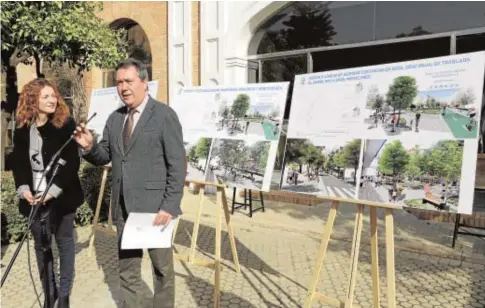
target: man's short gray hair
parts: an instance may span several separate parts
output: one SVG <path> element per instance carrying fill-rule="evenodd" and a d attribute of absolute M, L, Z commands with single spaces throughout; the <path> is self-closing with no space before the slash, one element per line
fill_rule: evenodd
<path fill-rule="evenodd" d="M 142 62 L 138 60 L 133 58 L 129 58 L 129 59 L 124 60 L 119 63 L 118 64 L 115 69 L 117 71 L 122 68 L 127 68 L 132 67 L 134 66 L 136 68 L 139 78 L 144 81 L 148 80 L 148 72 L 145 66 Z"/>

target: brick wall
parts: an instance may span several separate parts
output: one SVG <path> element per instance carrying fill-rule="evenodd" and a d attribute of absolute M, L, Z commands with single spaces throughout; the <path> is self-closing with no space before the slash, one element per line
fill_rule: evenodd
<path fill-rule="evenodd" d="M 122 19 L 130 19 L 136 22 L 142 27 L 148 38 L 152 55 L 152 80 L 159 80 L 158 99 L 166 103 L 168 99 L 168 52 L 167 29 L 167 22 L 168 6 L 167 2 L 156 2 L 134 1 L 130 2 L 114 1 L 112 2 L 103 2 L 103 10 L 99 15 L 101 18 L 110 23 Z M 85 79 L 91 81 L 90 86 L 97 88 L 101 87 L 102 83 L 102 74 L 93 72 Z"/>
<path fill-rule="evenodd" d="M 324 200 L 311 195 L 307 195 L 283 191 L 272 191 L 270 192 L 263 192 L 263 196 L 264 200 L 269 200 L 274 201 L 285 202 L 302 205 L 303 206 L 314 206 L 323 203 Z M 455 223 L 456 215 L 457 214 L 453 213 L 434 211 L 421 209 L 405 208 L 406 211 L 420 219 L 430 221 Z M 471 227 L 485 228 L 485 212 L 478 212 L 471 215 L 461 215 L 461 223 Z M 244 198 L 244 192 L 240 191 L 239 195 Z"/>

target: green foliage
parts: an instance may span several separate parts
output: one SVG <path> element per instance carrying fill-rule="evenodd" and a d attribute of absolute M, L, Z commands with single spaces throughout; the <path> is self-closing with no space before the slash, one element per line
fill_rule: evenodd
<path fill-rule="evenodd" d="M 231 113 L 236 119 L 241 118 L 245 116 L 249 108 L 250 104 L 250 97 L 246 94 L 239 94 L 236 98 L 234 102 L 231 107 Z"/>
<path fill-rule="evenodd" d="M 436 179 L 443 179 L 447 182 L 458 179 L 461 174 L 463 155 L 463 141 L 449 140 L 441 141 L 432 147 L 423 151 L 416 145 L 412 154 L 408 154 L 398 139 L 385 146 L 379 159 L 379 169 L 382 173 L 396 176 L 404 173 L 413 179 L 417 177 L 426 176 L 430 176 Z"/>
<path fill-rule="evenodd" d="M 450 140 L 443 141 L 439 141 L 437 145 L 432 148 L 430 155 L 431 161 L 430 168 L 432 173 L 436 176 L 441 177 L 447 181 L 459 178 L 461 174 L 461 170 L 463 157 L 463 146 L 460 141 Z"/>
<path fill-rule="evenodd" d="M 18 206 L 18 200 L 13 177 L 11 172 L 2 172 L 1 195 L 1 243 L 4 244 L 13 243 L 19 241 L 27 229 L 28 221 L 24 216 L 19 213 Z"/>
<path fill-rule="evenodd" d="M 269 142 L 256 142 L 254 145 L 249 148 L 249 152 L 250 158 L 251 159 L 257 162 L 257 166 L 260 171 L 264 172 L 268 159 L 270 144 Z"/>
<path fill-rule="evenodd" d="M 252 146 L 248 147 L 243 140 L 232 140 L 225 139 L 218 141 L 220 142 L 213 150 L 213 154 L 210 155 L 219 157 L 219 164 L 223 167 L 226 172 L 232 168 L 251 169 L 263 173 L 266 167 L 269 149 L 269 143 L 263 141 L 254 143 Z"/>
<path fill-rule="evenodd" d="M 385 146 L 383 150 L 378 162 L 379 171 L 384 174 L 389 174 L 395 176 L 404 172 L 405 168 L 408 163 L 409 159 L 409 154 L 403 146 L 400 140 L 395 140 Z"/>
<path fill-rule="evenodd" d="M 1 195 L 1 216 L 2 221 L 1 228 L 1 238 L 2 244 L 13 243 L 19 241 L 27 229 L 28 220 L 23 215 L 19 213 L 18 206 L 18 197 L 16 192 L 14 180 L 11 172 L 2 172 Z M 84 226 L 92 223 L 99 193 L 103 168 L 82 163 L 79 173 L 86 202 L 79 207 L 76 212 L 75 221 L 76 226 Z M 108 176 L 100 214 L 100 221 L 106 221 L 108 216 L 110 197 L 111 178 L 109 172 Z"/>
<path fill-rule="evenodd" d="M 418 177 L 422 175 L 422 171 L 420 167 L 421 161 L 421 156 L 419 152 L 419 149 L 415 149 L 417 150 L 411 154 L 410 153 L 409 161 L 405 169 L 405 173 L 409 176 L 413 178 Z"/>
<path fill-rule="evenodd" d="M 85 199 L 85 203 L 78 209 L 78 213 L 76 215 L 76 223 L 79 225 L 83 225 L 91 223 L 93 218 L 97 203 L 102 180 L 103 168 L 104 167 L 94 166 L 86 162 L 82 162 L 79 174 L 81 181 Z M 111 181 L 111 172 L 109 170 L 102 202 L 99 221 L 106 221 L 108 217 L 110 203 Z"/>
<path fill-rule="evenodd" d="M 18 55 L 23 58 L 23 63 L 28 63 L 28 58 L 32 56 L 44 59 L 49 62 L 67 63 L 72 67 L 76 67 L 81 71 L 94 67 L 111 68 L 119 61 L 127 57 L 127 43 L 124 39 L 124 30 L 112 30 L 106 22 L 95 15 L 102 9 L 102 3 L 82 1 L 66 2 L 57 1 L 53 2 L 34 2 L 18 1 L 20 2 L 2 2 L 1 18 L 2 32 L 2 52 L 12 55 Z"/>
<path fill-rule="evenodd" d="M 78 226 L 84 226 L 92 223 L 92 220 L 94 216 L 94 211 L 92 210 L 87 202 L 85 202 L 77 209 L 75 217 L 75 225 Z"/>
<path fill-rule="evenodd" d="M 201 138 L 197 144 L 197 145 L 194 151 L 195 151 L 195 156 L 199 158 L 207 158 L 207 157 L 209 154 L 210 149 L 212 141 L 212 139 L 208 138 Z"/>
<path fill-rule="evenodd" d="M 409 76 L 401 76 L 394 79 L 394 83 L 389 87 L 389 90 L 386 95 L 387 102 L 394 108 L 399 111 L 408 108 L 412 103 L 417 94 L 417 90 L 416 81 L 413 77 Z"/>

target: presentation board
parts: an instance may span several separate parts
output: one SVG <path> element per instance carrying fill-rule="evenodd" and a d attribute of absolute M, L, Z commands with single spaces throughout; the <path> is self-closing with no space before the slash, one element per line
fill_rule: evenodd
<path fill-rule="evenodd" d="M 95 111 L 97 114 L 88 125 L 88 128 L 94 131 L 97 135 L 99 140 L 101 139 L 106 122 L 111 113 L 123 106 L 123 102 L 119 96 L 116 87 L 107 87 L 109 88 L 94 89 L 92 90 L 88 116 L 89 119 Z M 150 81 L 148 84 L 150 96 L 156 99 L 158 91 L 158 81 Z"/>
<path fill-rule="evenodd" d="M 409 207 L 456 212 L 468 214 L 472 212 L 484 76 L 485 52 L 478 52 L 443 57 L 301 75 L 295 77 L 285 153 L 285 162 L 281 189 L 296 192 L 400 204 Z"/>
<path fill-rule="evenodd" d="M 187 180 L 194 180 L 223 183 L 228 186 L 263 191 L 269 191 L 278 144 L 288 90 L 289 82 L 280 83 L 248 84 L 239 86 L 189 87 L 178 89 L 171 101 L 170 105 L 177 113 L 183 128 L 185 144 L 188 160 Z"/>

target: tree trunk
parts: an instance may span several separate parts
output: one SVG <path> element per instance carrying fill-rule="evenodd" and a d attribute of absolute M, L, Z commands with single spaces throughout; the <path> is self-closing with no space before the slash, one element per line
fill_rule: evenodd
<path fill-rule="evenodd" d="M 73 76 L 72 80 L 72 90 L 71 94 L 73 113 L 73 117 L 76 122 L 86 121 L 88 113 L 87 102 L 88 101 L 85 89 L 85 84 L 83 76 L 81 73 L 77 73 Z"/>
<path fill-rule="evenodd" d="M 41 71 L 41 60 L 38 54 L 34 54 L 35 63 L 36 73 L 37 78 L 45 78 L 45 76 Z"/>

